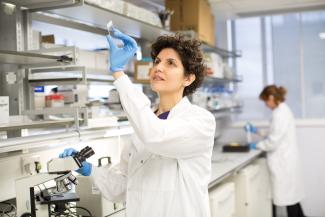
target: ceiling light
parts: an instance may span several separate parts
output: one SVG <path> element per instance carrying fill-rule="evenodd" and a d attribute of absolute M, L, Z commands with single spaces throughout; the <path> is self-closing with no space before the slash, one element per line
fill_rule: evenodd
<path fill-rule="evenodd" d="M 4 12 L 6 13 L 4 14 L 11 15 L 14 13 L 16 6 L 16 5 L 9 3 L 2 2 Z"/>
<path fill-rule="evenodd" d="M 325 32 L 323 32 L 319 33 L 319 35 L 320 39 L 324 39 L 325 41 Z"/>

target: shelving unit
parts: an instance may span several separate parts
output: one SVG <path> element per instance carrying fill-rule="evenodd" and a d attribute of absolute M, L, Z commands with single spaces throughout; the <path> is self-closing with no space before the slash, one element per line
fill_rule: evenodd
<path fill-rule="evenodd" d="M 106 25 L 108 21 L 113 20 L 114 25 L 122 31 L 133 37 L 150 41 L 154 41 L 160 35 L 171 35 L 175 33 L 153 25 L 116 12 L 90 3 L 83 0 L 5 0 L 9 2 L 16 4 L 23 10 L 27 9 L 30 13 L 28 14 L 32 20 L 43 22 L 80 30 L 101 35 L 107 35 Z M 29 69 L 28 84 L 31 91 L 34 86 L 52 85 L 85 84 L 93 83 L 100 84 L 111 84 L 114 80 L 112 76 L 87 73 L 87 67 L 76 65 L 76 52 L 72 48 L 73 55 L 57 55 L 56 50 L 59 52 L 61 48 L 47 50 L 43 50 L 28 52 L 16 52 L 0 51 L 0 63 L 9 64 L 15 64 Z M 25 127 L 31 128 L 64 125 L 75 125 L 78 132 L 80 132 L 79 124 L 80 120 L 79 111 L 75 113 L 61 109 L 28 110 L 23 112 L 24 114 L 33 115 L 57 114 L 63 111 L 70 113 L 73 117 L 72 120 L 44 121 L 27 124 L 22 122 L 20 126 L 16 125 L 16 129 L 18 128 L 22 129 Z M 202 44 L 203 51 L 218 53 L 223 59 L 241 57 L 240 52 L 234 52 L 215 47 L 210 46 L 206 44 Z M 217 78 L 207 77 L 204 81 L 219 84 L 237 83 L 241 81 L 241 78 L 225 78 L 221 79 Z M 231 107 L 211 111 L 214 113 L 219 113 L 228 112 L 239 107 Z M 87 112 L 85 112 L 82 121 L 87 122 Z M 66 48 L 68 53 L 68 52 L 70 48 Z"/>
<path fill-rule="evenodd" d="M 108 9 L 102 8 L 96 5 L 84 1 L 80 7 L 75 7 L 53 10 L 46 12 L 32 14 L 32 18 L 37 21 L 49 23 L 68 27 L 101 35 L 107 35 L 106 25 L 108 21 L 113 20 L 116 27 L 122 31 L 133 37 L 146 39 L 153 42 L 159 35 L 173 35 L 175 33 L 151 24 L 138 20 L 132 18 Z M 207 52 L 216 52 L 224 58 L 234 58 L 242 56 L 240 51 L 230 51 L 203 43 L 202 45 L 202 49 Z M 181 31 L 186 34 L 187 34 L 191 37 L 195 37 L 195 31 Z"/>
<path fill-rule="evenodd" d="M 0 63 L 5 64 L 13 64 L 18 65 L 23 68 L 39 67 L 53 65 L 62 65 L 70 63 L 73 59 L 69 57 L 65 56 L 46 55 L 42 54 L 35 53 L 29 52 L 24 52 L 12 51 L 0 50 Z"/>

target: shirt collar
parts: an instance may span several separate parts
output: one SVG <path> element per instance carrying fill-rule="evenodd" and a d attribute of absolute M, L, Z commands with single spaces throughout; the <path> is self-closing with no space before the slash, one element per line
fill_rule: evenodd
<path fill-rule="evenodd" d="M 182 98 L 170 111 L 168 115 L 167 119 L 171 118 L 174 114 L 187 108 L 189 104 L 190 106 L 191 104 L 192 103 L 188 100 L 188 96 L 187 98 L 186 96 Z M 158 105 L 157 105 L 153 107 L 152 110 L 154 112 L 158 109 Z"/>

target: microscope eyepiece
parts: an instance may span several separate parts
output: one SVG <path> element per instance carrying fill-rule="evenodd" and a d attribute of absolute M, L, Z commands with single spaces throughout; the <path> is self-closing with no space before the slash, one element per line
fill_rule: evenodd
<path fill-rule="evenodd" d="M 88 158 L 95 154 L 95 153 L 91 147 L 87 146 L 81 150 L 79 152 L 78 151 L 74 157 L 78 164 L 81 165 L 83 164 L 80 164 Z"/>

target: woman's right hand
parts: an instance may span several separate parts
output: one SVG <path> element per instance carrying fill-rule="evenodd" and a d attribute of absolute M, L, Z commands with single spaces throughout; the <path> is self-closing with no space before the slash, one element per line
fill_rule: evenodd
<path fill-rule="evenodd" d="M 84 176 L 89 176 L 91 174 L 92 168 L 92 164 L 88 163 L 87 161 L 83 161 L 82 163 L 82 167 L 76 170 L 75 171 Z M 74 156 L 79 152 L 73 148 L 67 148 L 61 153 L 59 155 L 60 158 L 63 158 L 71 156 L 73 157 Z"/>
<path fill-rule="evenodd" d="M 108 35 L 106 36 L 109 46 L 110 56 L 109 54 L 110 70 L 113 73 L 119 71 L 123 71 L 125 66 L 128 62 L 135 54 L 137 50 L 137 44 L 135 40 L 129 36 L 121 32 L 117 29 L 116 28 L 112 28 L 113 37 L 121 40 L 124 44 L 122 48 L 119 48 L 114 42 L 112 36 Z"/>
<path fill-rule="evenodd" d="M 246 132 L 250 132 L 256 134 L 258 134 L 258 129 L 250 123 L 246 123 L 245 127 L 244 128 Z"/>

